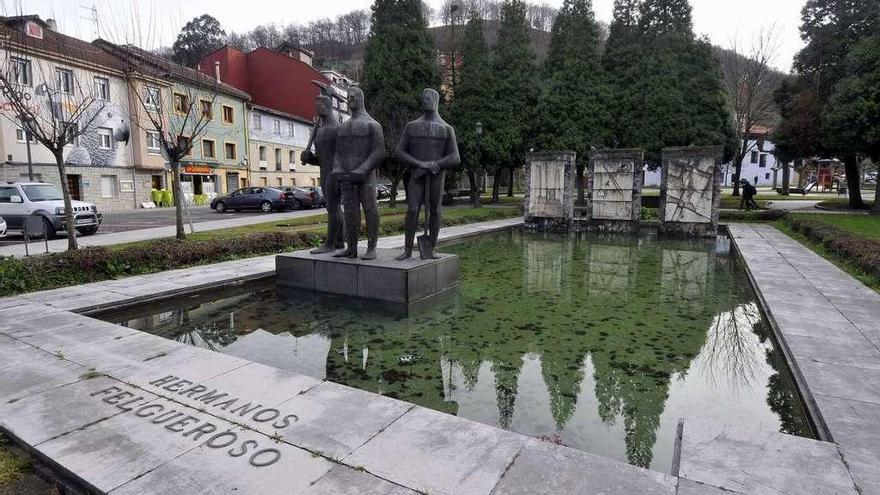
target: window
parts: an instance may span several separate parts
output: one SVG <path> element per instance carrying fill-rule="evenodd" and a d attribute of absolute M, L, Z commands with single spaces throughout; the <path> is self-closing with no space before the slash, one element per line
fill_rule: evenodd
<path fill-rule="evenodd" d="M 288 123 L 288 134 L 290 137 L 294 137 L 295 135 L 295 127 L 293 123 Z"/>
<path fill-rule="evenodd" d="M 760 162 L 759 167 L 761 168 L 766 168 L 767 154 L 761 154 L 760 157 Z"/>
<path fill-rule="evenodd" d="M 234 143 L 225 143 L 225 158 L 228 160 L 232 160 L 236 159 L 236 144 Z"/>
<path fill-rule="evenodd" d="M 110 97 L 110 92 L 109 81 L 107 78 L 95 76 L 94 79 L 94 85 L 95 97 L 100 100 L 109 101 Z"/>
<path fill-rule="evenodd" d="M 150 109 L 157 109 L 160 104 L 160 92 L 159 88 L 152 86 L 146 86 L 144 96 L 144 106 Z"/>
<path fill-rule="evenodd" d="M 71 122 L 61 122 L 60 124 L 63 134 L 64 140 L 66 145 L 74 145 L 78 144 L 79 140 L 78 132 L 78 124 Z"/>
<path fill-rule="evenodd" d="M 255 113 L 254 115 L 253 113 L 253 128 L 256 130 L 261 130 L 262 126 L 261 115 Z"/>
<path fill-rule="evenodd" d="M 274 151 L 275 155 L 275 162 L 276 170 L 278 171 L 282 170 L 282 150 L 276 147 Z"/>
<path fill-rule="evenodd" d="M 185 155 L 190 156 L 192 152 L 192 145 L 190 137 L 182 136 L 178 136 L 178 145 L 181 150 L 186 150 Z"/>
<path fill-rule="evenodd" d="M 19 192 L 18 192 L 17 188 L 13 187 L 0 187 L 0 203 L 11 203 L 11 196 L 20 196 Z"/>
<path fill-rule="evenodd" d="M 273 127 L 275 135 L 276 134 L 281 134 L 281 121 L 277 119 L 275 119 L 273 123 Z"/>
<path fill-rule="evenodd" d="M 182 114 L 188 114 L 190 106 L 189 99 L 186 95 L 179 93 L 174 93 L 174 108 L 175 112 Z"/>
<path fill-rule="evenodd" d="M 213 115 L 212 102 L 207 100 L 200 100 L 200 103 L 202 116 L 209 120 L 213 120 Z"/>
<path fill-rule="evenodd" d="M 770 173 L 765 173 L 765 180 L 769 180 L 770 178 Z"/>
<path fill-rule="evenodd" d="M 112 129 L 99 127 L 97 130 L 98 138 L 98 147 L 101 149 L 112 149 Z"/>
<path fill-rule="evenodd" d="M 10 78 L 14 83 L 29 86 L 32 84 L 32 78 L 31 65 L 29 60 L 19 58 L 11 57 L 10 73 Z"/>
<path fill-rule="evenodd" d="M 264 187 L 268 185 L 266 177 L 262 177 L 261 179 L 260 177 L 260 185 L 264 186 Z"/>
<path fill-rule="evenodd" d="M 232 106 L 222 105 L 222 112 L 223 122 L 229 124 L 234 124 L 234 110 Z"/>
<path fill-rule="evenodd" d="M 71 70 L 65 69 L 56 69 L 56 88 L 59 92 L 68 94 L 72 94 L 74 90 L 73 74 Z"/>
<path fill-rule="evenodd" d="M 203 158 L 216 158 L 215 145 L 214 140 L 202 139 L 202 150 Z"/>
<path fill-rule="evenodd" d="M 758 162 L 759 153 L 756 151 L 752 151 L 751 154 L 750 162 L 753 164 L 759 163 Z"/>
<path fill-rule="evenodd" d="M 27 133 L 24 129 L 20 127 L 21 128 L 16 128 L 16 141 L 19 143 L 25 143 Z M 31 143 L 35 143 L 36 141 L 33 135 L 31 133 L 30 140 Z"/>
<path fill-rule="evenodd" d="M 283 178 L 279 178 L 281 177 L 277 178 L 277 185 L 279 188 L 283 187 Z"/>
<path fill-rule="evenodd" d="M 147 152 L 150 154 L 160 154 L 161 144 L 159 133 L 156 131 L 147 131 L 146 134 Z"/>
<path fill-rule="evenodd" d="M 291 186 L 296 186 L 296 180 L 295 178 L 291 178 Z"/>
<path fill-rule="evenodd" d="M 112 198 L 116 196 L 117 181 L 117 177 L 114 175 L 101 175 L 101 192 L 102 198 Z"/>
<path fill-rule="evenodd" d="M 290 150 L 288 154 L 288 162 L 292 168 L 295 164 L 295 151 L 291 150 Z"/>
<path fill-rule="evenodd" d="M 266 147 L 264 146 L 259 146 L 258 151 L 258 159 L 260 168 L 266 168 Z"/>

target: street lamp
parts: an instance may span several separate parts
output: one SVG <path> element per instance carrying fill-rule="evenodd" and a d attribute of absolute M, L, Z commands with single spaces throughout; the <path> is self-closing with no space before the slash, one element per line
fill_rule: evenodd
<path fill-rule="evenodd" d="M 32 158 L 31 150 L 32 132 L 31 133 L 33 117 L 29 116 L 23 116 L 21 119 L 25 137 L 29 182 L 33 182 L 34 178 Z"/>
<path fill-rule="evenodd" d="M 475 129 L 477 152 L 477 165 L 480 166 L 482 161 L 481 150 L 481 141 L 483 130 L 483 123 L 479 121 L 475 123 Z M 481 172 L 479 179 L 479 183 L 475 185 L 477 186 L 477 190 L 476 194 L 478 195 L 482 194 L 483 175 Z"/>

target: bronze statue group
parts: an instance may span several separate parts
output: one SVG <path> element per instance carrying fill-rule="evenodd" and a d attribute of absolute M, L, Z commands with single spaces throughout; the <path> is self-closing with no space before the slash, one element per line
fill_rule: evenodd
<path fill-rule="evenodd" d="M 376 183 L 377 169 L 386 157 L 382 126 L 366 112 L 363 92 L 356 87 L 349 89 L 348 100 L 351 118 L 339 125 L 333 109 L 333 95 L 325 89 L 316 99 L 317 121 L 308 145 L 301 157 L 302 164 L 320 165 L 321 183 L 328 213 L 327 236 L 322 245 L 312 250 L 312 254 L 332 253 L 333 257 L 358 258 L 358 241 L 362 210 L 366 220 L 367 232 L 367 249 L 360 257 L 364 260 L 375 260 L 380 218 L 378 210 Z M 459 166 L 460 160 L 454 129 L 441 118 L 438 112 L 439 94 L 431 88 L 424 90 L 422 97 L 422 116 L 406 125 L 399 141 L 396 158 L 408 166 L 407 199 L 408 206 L 405 223 L 405 244 L 403 253 L 395 259 L 403 260 L 411 257 L 421 208 L 425 208 L 425 233 L 418 238 L 418 245 L 421 259 L 438 258 L 433 250 L 438 238 L 440 226 L 440 206 L 444 189 L 445 170 Z"/>

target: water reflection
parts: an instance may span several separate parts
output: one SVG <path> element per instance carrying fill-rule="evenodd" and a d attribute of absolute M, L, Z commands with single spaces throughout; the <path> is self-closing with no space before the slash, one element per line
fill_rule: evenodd
<path fill-rule="evenodd" d="M 809 434 L 809 428 L 783 362 L 769 339 L 746 279 L 727 252 L 712 242 L 663 241 L 643 236 L 534 236 L 512 231 L 443 248 L 461 255 L 462 286 L 457 296 L 419 314 L 397 314 L 333 297 L 314 298 L 269 289 L 222 298 L 216 295 L 107 317 L 179 340 L 410 401 L 428 407 L 662 471 L 669 471 L 677 418 L 695 416 L 772 431 Z"/>

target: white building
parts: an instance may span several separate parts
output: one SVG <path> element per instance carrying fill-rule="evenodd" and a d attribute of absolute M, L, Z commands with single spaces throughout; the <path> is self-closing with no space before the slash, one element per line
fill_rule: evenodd
<path fill-rule="evenodd" d="M 306 186 L 318 186 L 320 181 L 320 170 L 318 166 L 300 164 L 300 156 L 308 143 L 312 127 L 309 122 L 296 116 L 258 105 L 249 105 L 250 122 L 249 131 L 249 151 L 250 173 L 252 185 L 275 187 Z"/>

